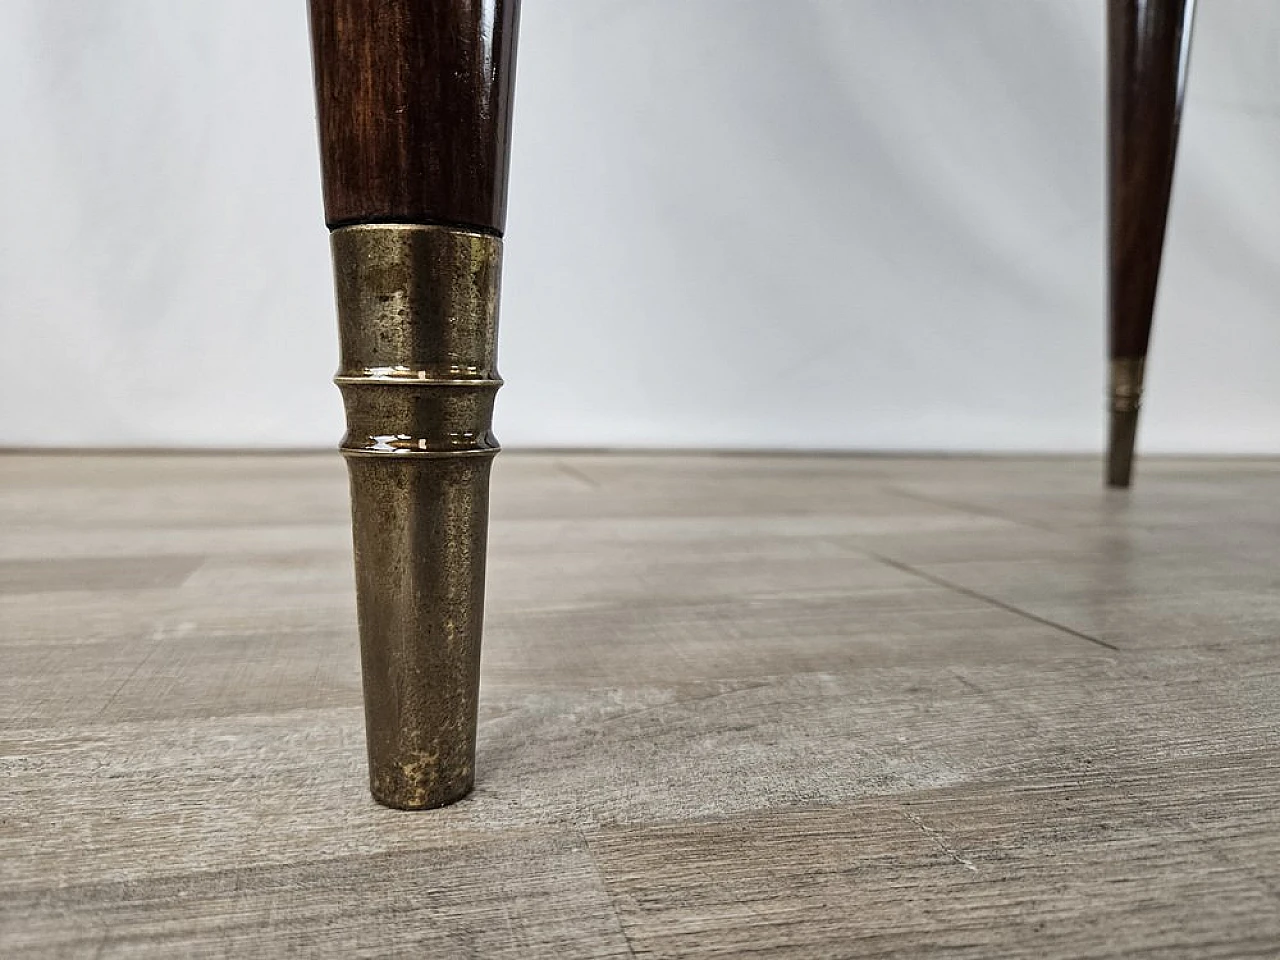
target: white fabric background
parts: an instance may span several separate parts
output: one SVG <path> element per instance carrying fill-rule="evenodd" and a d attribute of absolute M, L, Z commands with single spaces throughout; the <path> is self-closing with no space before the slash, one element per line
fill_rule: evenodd
<path fill-rule="evenodd" d="M 1092 450 L 1103 442 L 1103 0 L 526 0 L 522 26 L 505 284 L 497 435 L 509 446 L 687 446 L 983 450 Z M 11 445 L 333 446 L 342 431 L 327 245 L 322 219 L 303 0 L 6 0 L 0 15 L 0 443 Z M 1141 438 L 1147 450 L 1280 452 L 1280 273 L 1280 4 L 1270 0 L 1202 0 Z"/>

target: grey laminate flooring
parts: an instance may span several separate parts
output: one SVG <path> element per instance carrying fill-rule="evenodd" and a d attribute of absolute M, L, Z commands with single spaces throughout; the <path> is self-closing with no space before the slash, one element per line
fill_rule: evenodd
<path fill-rule="evenodd" d="M 344 470 L 336 454 L 283 456 L 0 456 L 0 957 L 1030 957 L 1280 957 L 1280 463 L 1144 460 L 1133 493 L 1104 492 L 1095 460 L 503 455 L 496 463 L 477 792 L 447 811 L 403 814 L 376 807 L 366 794 Z"/>

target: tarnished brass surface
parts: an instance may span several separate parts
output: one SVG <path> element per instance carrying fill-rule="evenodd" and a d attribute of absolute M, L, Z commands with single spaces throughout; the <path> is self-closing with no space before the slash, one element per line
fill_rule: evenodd
<path fill-rule="evenodd" d="M 349 467 L 370 783 L 374 799 L 402 810 L 436 807 L 462 799 L 473 785 L 487 529 L 489 468 L 498 446 L 490 430 L 494 396 L 501 383 L 494 362 L 502 242 L 495 237 L 437 226 L 388 224 L 344 227 L 331 233 L 341 342 L 341 368 L 335 380 L 343 394 L 348 430 L 341 446 Z"/>
<path fill-rule="evenodd" d="M 1110 420 L 1107 465 L 1107 485 L 1114 487 L 1128 487 L 1131 483 L 1136 434 L 1142 394 L 1145 362 L 1143 358 L 1112 359 L 1110 366 L 1109 387 Z"/>

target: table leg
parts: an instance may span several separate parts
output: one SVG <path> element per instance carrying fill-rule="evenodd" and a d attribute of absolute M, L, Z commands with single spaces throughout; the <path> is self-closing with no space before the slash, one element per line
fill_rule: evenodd
<path fill-rule="evenodd" d="M 1106 476 L 1109 487 L 1129 487 L 1145 365 L 1152 323 L 1174 165 L 1190 43 L 1194 0 L 1108 0 L 1109 280 L 1109 388 L 1110 422 Z"/>
<path fill-rule="evenodd" d="M 339 376 L 348 429 L 341 447 L 349 468 L 370 782 L 373 798 L 393 808 L 418 809 L 449 804 L 468 794 L 473 784 L 488 509 L 488 471 L 498 446 L 490 430 L 494 394 L 499 386 L 495 350 L 518 0 L 310 0 L 326 219 L 331 235 L 341 343 Z"/>

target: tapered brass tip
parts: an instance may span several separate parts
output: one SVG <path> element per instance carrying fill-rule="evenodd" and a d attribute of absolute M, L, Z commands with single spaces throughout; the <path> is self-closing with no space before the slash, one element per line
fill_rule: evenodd
<path fill-rule="evenodd" d="M 1111 411 L 1106 481 L 1109 487 L 1118 488 L 1128 488 L 1131 484 L 1138 415 L 1137 410 L 1126 412 Z"/>
<path fill-rule="evenodd" d="M 336 229 L 332 235 L 342 363 L 336 381 L 342 391 L 348 428 L 341 446 L 349 469 L 370 788 L 376 801 L 401 810 L 444 806 L 466 796 L 473 784 L 487 533 L 489 469 L 498 446 L 490 430 L 494 397 L 501 381 L 494 366 L 501 241 L 490 236 L 437 226 L 365 225 Z"/>
<path fill-rule="evenodd" d="M 1127 489 L 1131 484 L 1138 422 L 1142 396 L 1145 358 L 1122 358 L 1111 360 L 1109 382 L 1109 405 L 1110 415 L 1106 479 L 1107 486 Z"/>

